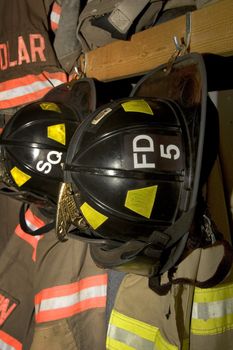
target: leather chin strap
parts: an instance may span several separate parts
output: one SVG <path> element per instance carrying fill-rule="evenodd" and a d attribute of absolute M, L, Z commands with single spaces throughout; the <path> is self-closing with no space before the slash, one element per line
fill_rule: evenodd
<path fill-rule="evenodd" d="M 105 268 L 113 268 L 129 262 L 135 259 L 135 257 L 141 254 L 154 261 L 154 273 L 157 274 L 165 272 L 175 264 L 180 257 L 188 237 L 188 233 L 193 217 L 195 208 L 193 207 L 179 218 L 174 224 L 167 228 L 164 232 L 154 231 L 150 236 L 147 241 L 133 240 L 133 239 L 123 243 L 116 242 L 114 247 L 114 241 L 108 242 L 102 245 L 100 244 L 96 245 L 93 241 L 90 240 L 91 246 L 91 252 L 93 259 L 97 264 L 98 266 L 102 266 Z M 161 264 L 161 258 L 164 253 L 164 251 L 170 249 L 172 256 L 165 260 L 165 264 Z M 172 249 L 177 244 L 177 249 Z"/>
<path fill-rule="evenodd" d="M 155 292 L 160 295 L 164 295 L 168 293 L 172 286 L 176 284 L 187 284 L 195 286 L 201 288 L 210 288 L 215 286 L 223 281 L 230 271 L 233 263 L 233 249 L 231 245 L 225 239 L 215 243 L 214 246 L 218 245 L 222 245 L 224 249 L 224 254 L 222 259 L 217 269 L 213 275 L 208 279 L 204 281 L 193 280 L 188 278 L 181 278 L 173 279 L 173 276 L 176 270 L 176 267 L 171 268 L 168 272 L 168 279 L 170 281 L 164 284 L 161 284 L 161 275 L 156 275 L 149 278 L 149 287 Z"/>
<path fill-rule="evenodd" d="M 54 228 L 55 228 L 55 220 L 51 222 L 36 230 L 32 230 L 28 225 L 25 219 L 25 216 L 26 212 L 29 208 L 29 204 L 23 203 L 20 209 L 19 218 L 20 225 L 23 231 L 33 236 L 41 235 L 47 233 Z"/>
<path fill-rule="evenodd" d="M 21 227 L 23 231 L 29 234 L 34 236 L 43 234 L 48 232 L 55 227 L 55 220 L 39 229 L 33 231 L 28 225 L 25 219 L 25 214 L 28 209 L 30 205 L 29 203 L 33 203 L 39 207 L 48 207 L 55 208 L 55 206 L 53 202 L 46 198 L 44 198 L 38 195 L 38 196 L 33 193 L 32 193 L 25 191 L 15 191 L 11 189 L 6 187 L 7 188 L 1 188 L 0 193 L 1 194 L 9 197 L 16 200 L 20 201 L 24 200 L 24 201 L 20 209 L 19 218 L 19 222 Z"/>
<path fill-rule="evenodd" d="M 214 223 L 209 216 L 208 210 L 203 199 L 197 208 L 194 220 L 194 226 L 192 226 L 187 243 L 187 249 L 191 252 L 199 248 L 205 249 L 216 246 L 223 246 L 224 252 L 223 256 L 215 272 L 211 277 L 204 281 L 193 280 L 188 278 L 173 278 L 174 273 L 176 272 L 177 266 L 171 267 L 168 271 L 168 283 L 161 284 L 161 274 L 156 274 L 156 273 L 149 278 L 149 287 L 155 292 L 160 295 L 165 295 L 171 288 L 175 284 L 187 284 L 202 288 L 211 288 L 222 282 L 231 270 L 233 263 L 233 247 L 228 241 L 224 239 L 222 234 L 217 229 Z M 202 234 L 198 235 L 196 234 L 197 230 L 200 230 Z"/>

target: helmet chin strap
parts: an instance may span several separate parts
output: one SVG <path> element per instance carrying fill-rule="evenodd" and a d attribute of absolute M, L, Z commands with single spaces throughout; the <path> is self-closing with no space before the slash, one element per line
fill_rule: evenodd
<path fill-rule="evenodd" d="M 19 219 L 20 223 L 20 225 L 23 231 L 33 236 L 41 235 L 46 233 L 53 229 L 55 226 L 55 220 L 54 220 L 48 224 L 47 224 L 40 228 L 36 230 L 32 230 L 28 225 L 25 219 L 25 214 L 29 207 L 29 204 L 25 203 L 23 203 L 20 209 Z"/>

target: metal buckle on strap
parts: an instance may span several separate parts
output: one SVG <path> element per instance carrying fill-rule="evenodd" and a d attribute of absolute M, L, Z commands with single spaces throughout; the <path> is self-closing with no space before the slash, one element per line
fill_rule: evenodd
<path fill-rule="evenodd" d="M 209 242 L 210 241 L 213 245 L 216 241 L 216 237 L 214 232 L 212 223 L 209 217 L 208 216 L 204 214 L 203 217 L 203 223 L 201 227 L 202 232 L 204 232 L 205 236 Z"/>

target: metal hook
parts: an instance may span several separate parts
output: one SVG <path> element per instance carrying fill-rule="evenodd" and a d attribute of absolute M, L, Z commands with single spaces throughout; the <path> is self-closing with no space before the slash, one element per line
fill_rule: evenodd
<path fill-rule="evenodd" d="M 186 29 L 184 38 L 181 39 L 181 42 L 176 35 L 173 38 L 177 52 L 184 54 L 185 53 L 189 51 L 191 39 L 191 12 L 187 12 L 186 15 Z"/>
<path fill-rule="evenodd" d="M 86 58 L 84 54 L 82 54 L 78 59 L 77 63 L 76 64 L 73 69 L 74 71 L 74 78 L 73 76 L 74 80 L 76 77 L 77 79 L 82 78 L 86 76 Z"/>
<path fill-rule="evenodd" d="M 191 14 L 192 13 L 188 12 L 186 14 L 186 28 L 185 37 L 184 37 L 181 42 L 176 35 L 173 38 L 175 45 L 176 49 L 175 51 L 170 58 L 167 64 L 167 66 L 168 67 L 164 68 L 164 73 L 169 74 L 175 61 L 177 57 L 186 53 L 189 51 L 191 39 Z"/>

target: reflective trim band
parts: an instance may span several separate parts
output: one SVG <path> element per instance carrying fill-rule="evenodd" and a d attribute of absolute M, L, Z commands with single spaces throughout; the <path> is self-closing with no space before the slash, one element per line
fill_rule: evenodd
<path fill-rule="evenodd" d="M 125 207 L 137 213 L 142 216 L 147 217 L 145 218 L 150 218 L 152 210 L 154 206 L 157 191 L 158 187 L 157 185 L 153 186 L 145 187 L 137 189 L 132 189 L 127 191 L 125 203 Z"/>
<path fill-rule="evenodd" d="M 178 350 L 178 347 L 171 344 L 166 341 L 162 336 L 158 328 L 143 322 L 124 315 L 120 313 L 115 310 L 112 311 L 108 329 L 107 342 L 106 342 L 108 350 L 153 350 L 157 349 L 162 350 Z"/>
<path fill-rule="evenodd" d="M 210 335 L 222 333 L 228 330 L 233 330 L 233 283 L 229 284 L 225 284 L 221 286 L 213 288 L 205 289 L 195 288 L 194 300 L 192 313 L 191 330 L 192 333 L 198 335 Z"/>
<path fill-rule="evenodd" d="M 61 109 L 60 108 L 56 103 L 52 102 L 42 102 L 41 104 L 40 102 L 40 107 L 42 110 L 53 111 L 58 113 L 62 113 Z"/>
<path fill-rule="evenodd" d="M 66 145 L 66 127 L 64 123 L 62 124 L 51 125 L 47 127 L 47 137 L 55 141 L 64 145 Z"/>
<path fill-rule="evenodd" d="M 33 236 L 24 232 L 21 227 L 19 223 L 15 230 L 15 234 L 22 239 L 32 246 L 33 248 L 32 260 L 36 262 L 36 253 L 39 240 L 43 238 L 45 236 L 41 235 Z M 34 231 L 40 228 L 46 224 L 40 219 L 33 214 L 31 210 L 27 210 L 25 217 L 26 222 L 29 228 Z"/>
<path fill-rule="evenodd" d="M 36 75 L 28 75 L 24 77 L 20 78 L 13 79 L 0 83 L 0 108 L 2 109 L 9 108 L 17 106 L 37 100 L 43 97 L 48 91 L 54 87 L 63 83 L 67 82 L 67 75 L 63 72 L 50 73 L 44 71 L 43 73 Z"/>
<path fill-rule="evenodd" d="M 153 350 L 154 348 L 154 343 L 145 339 L 144 339 L 133 333 L 131 333 L 129 337 L 129 332 L 111 325 L 111 331 L 110 329 L 109 335 L 107 339 L 107 349 L 131 350 L 132 349 L 139 350 L 143 349 L 144 350 Z M 127 344 L 126 346 L 125 342 L 127 338 Z"/>
<path fill-rule="evenodd" d="M 106 307 L 107 276 L 107 274 L 102 274 L 104 275 L 91 276 L 74 283 L 48 288 L 43 290 L 35 296 L 35 304 L 36 322 L 38 323 L 51 321 L 73 316 L 73 315 L 91 309 Z"/>
<path fill-rule="evenodd" d="M 154 114 L 150 106 L 145 100 L 141 99 L 139 100 L 135 100 L 127 101 L 121 104 L 125 112 L 135 112 L 147 114 L 151 115 L 155 115 Z"/>
<path fill-rule="evenodd" d="M 96 210 L 92 207 L 86 202 L 81 205 L 80 209 L 83 215 L 87 221 L 92 227 L 94 229 L 96 229 L 104 223 L 104 222 L 109 218 Z"/>
<path fill-rule="evenodd" d="M 22 186 L 31 179 L 31 176 L 20 170 L 18 167 L 14 166 L 10 171 L 11 175 L 18 187 L 20 187 Z"/>
<path fill-rule="evenodd" d="M 0 330 L 0 349 L 3 350 L 22 350 L 22 345 L 19 341 L 8 334 Z"/>
<path fill-rule="evenodd" d="M 50 18 L 51 23 L 51 27 L 53 31 L 56 31 L 58 28 L 61 12 L 61 7 L 58 3 L 54 2 L 51 13 Z"/>
<path fill-rule="evenodd" d="M 35 230 L 45 225 L 45 222 L 39 218 L 35 215 L 33 213 L 29 208 L 26 212 L 25 217 L 25 218 L 28 223 L 29 227 L 33 230 Z"/>

